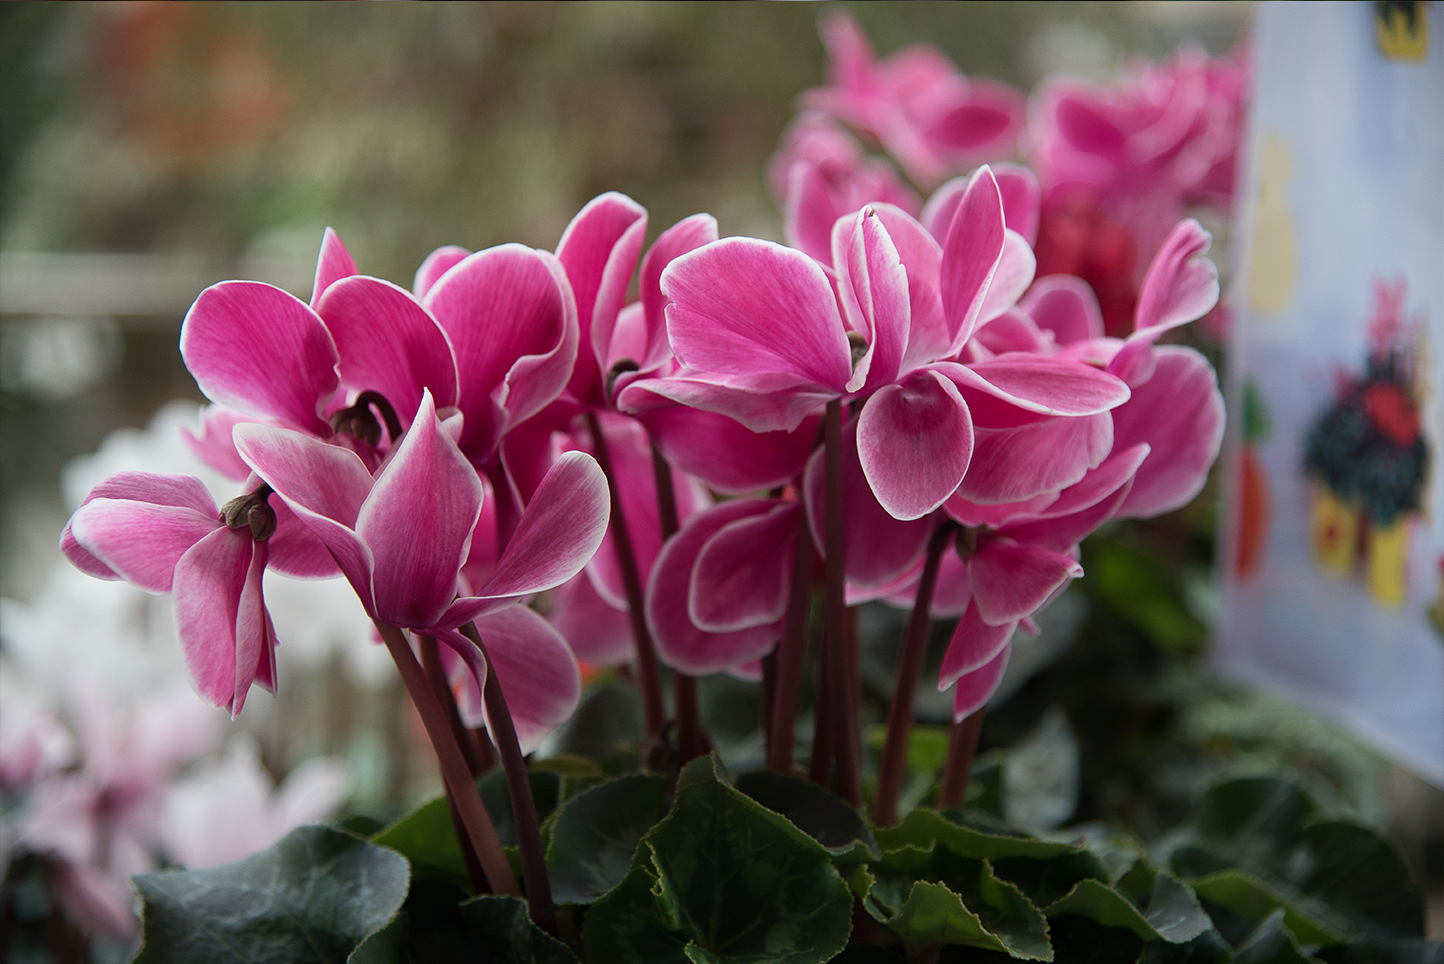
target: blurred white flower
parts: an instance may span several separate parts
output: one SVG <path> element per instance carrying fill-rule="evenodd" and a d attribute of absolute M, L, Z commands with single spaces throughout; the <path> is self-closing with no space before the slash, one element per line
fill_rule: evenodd
<path fill-rule="evenodd" d="M 333 815 L 348 796 L 349 784 L 343 763 L 332 758 L 316 757 L 296 767 L 278 789 L 261 764 L 255 739 L 243 732 L 232 738 L 222 759 L 205 762 L 173 784 L 166 795 L 159 833 L 163 849 L 172 860 L 188 868 L 210 867 L 235 861 L 269 847 L 296 826 L 323 821 Z"/>

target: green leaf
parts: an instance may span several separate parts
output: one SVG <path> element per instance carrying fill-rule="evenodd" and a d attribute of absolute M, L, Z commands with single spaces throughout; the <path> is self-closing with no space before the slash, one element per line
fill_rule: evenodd
<path fill-rule="evenodd" d="M 411 936 L 410 920 L 406 910 L 402 909 L 383 927 L 358 944 L 346 959 L 347 964 L 400 964 L 407 960 L 405 950 Z"/>
<path fill-rule="evenodd" d="M 662 901 L 675 908 L 675 918 L 690 940 L 687 955 L 693 961 L 808 963 L 827 961 L 842 950 L 849 934 L 853 899 L 825 848 L 783 817 L 763 807 L 721 779 L 704 779 L 705 770 L 689 764 L 691 784 L 679 779 L 676 801 L 670 814 L 644 838 L 657 868 Z"/>
<path fill-rule="evenodd" d="M 417 875 L 444 879 L 469 888 L 471 881 L 454 827 L 446 797 L 440 796 L 423 804 L 371 838 L 373 843 L 395 850 L 408 860 Z"/>
<path fill-rule="evenodd" d="M 1300 941 L 1310 944 L 1334 944 L 1342 941 L 1342 935 L 1297 909 L 1264 882 L 1243 871 L 1227 870 L 1191 882 L 1197 894 L 1249 920 L 1260 921 L 1277 909 L 1283 909 L 1285 924 Z"/>
<path fill-rule="evenodd" d="M 687 961 L 684 950 L 689 940 L 680 930 L 679 923 L 659 898 L 657 879 L 646 868 L 636 868 L 628 873 L 621 883 L 589 907 L 583 921 L 582 938 L 588 956 L 592 961 L 622 964 L 674 964 Z"/>
<path fill-rule="evenodd" d="M 1276 910 L 1270 914 L 1236 950 L 1232 964 L 1304 964 L 1308 959 L 1284 923 L 1284 911 Z"/>
<path fill-rule="evenodd" d="M 525 900 L 516 896 L 482 895 L 463 902 L 458 909 L 470 935 L 476 937 L 476 945 L 484 952 L 483 959 L 498 964 L 577 964 L 577 957 L 565 944 L 540 929 L 529 917 Z"/>
<path fill-rule="evenodd" d="M 642 836 L 665 815 L 665 780 L 659 775 L 635 774 L 592 787 L 565 803 L 553 825 L 546 859 L 553 897 L 558 903 L 590 904 L 616 886 L 627 874 Z"/>
<path fill-rule="evenodd" d="M 1169 874 L 1159 873 L 1146 909 L 1137 908 L 1127 897 L 1100 881 L 1092 879 L 1083 880 L 1066 896 L 1047 907 L 1046 913 L 1050 920 L 1065 914 L 1075 914 L 1087 917 L 1104 926 L 1128 929 L 1145 941 L 1161 940 L 1176 944 L 1188 943 L 1213 928 L 1192 890 Z"/>
<path fill-rule="evenodd" d="M 962 934 L 943 941 L 1002 951 L 1019 958 L 1050 961 L 1054 955 L 1048 939 L 1048 925 L 1042 914 L 1016 886 L 995 876 L 987 860 L 959 855 L 946 846 L 934 846 L 927 850 L 909 847 L 886 853 L 876 868 L 877 878 L 864 904 L 869 913 L 899 933 L 914 953 L 933 945 L 939 927 Z M 917 889 L 919 883 L 938 884 L 950 893 L 967 913 L 967 918 L 955 915 L 952 901 L 934 888 Z"/>
<path fill-rule="evenodd" d="M 964 826 L 933 810 L 919 809 L 911 812 L 896 827 L 876 829 L 876 840 L 884 852 L 905 847 L 928 849 L 935 843 L 942 843 L 959 855 L 978 858 L 994 859 L 1008 857 L 1023 857 L 1047 859 L 1062 856 L 1088 854 L 1086 848 L 1073 844 L 1039 839 L 1025 834 L 1008 835 L 987 832 Z M 1100 864 L 1097 869 L 1097 876 L 1105 877 L 1107 872 Z"/>
<path fill-rule="evenodd" d="M 591 687 L 584 695 L 577 709 L 558 734 L 557 745 L 561 752 L 588 758 L 600 762 L 635 749 L 644 737 L 643 717 L 640 699 L 635 687 L 618 683 Z"/>
<path fill-rule="evenodd" d="M 399 911 L 406 897 L 411 876 L 405 859 L 394 852 L 336 830 L 315 826 L 298 828 L 269 849 L 237 863 L 209 869 L 140 875 L 132 879 L 143 901 L 144 944 L 135 959 L 140 964 L 205 961 L 209 964 L 287 962 L 342 962 L 361 941 L 386 926 Z"/>
<path fill-rule="evenodd" d="M 1336 939 L 1329 936 L 1405 939 L 1423 936 L 1423 902 L 1395 845 L 1367 828 L 1345 821 L 1323 819 L 1312 801 L 1292 782 L 1275 778 L 1249 778 L 1218 784 L 1207 792 L 1190 827 L 1176 840 L 1168 859 L 1173 870 L 1189 880 L 1212 879 L 1201 895 L 1253 921 L 1277 908 L 1284 909 L 1289 926 L 1299 938 L 1311 942 Z M 1256 884 L 1243 875 L 1220 875 L 1234 869 L 1258 879 Z"/>
<path fill-rule="evenodd" d="M 741 775 L 736 782 L 737 789 L 770 810 L 779 813 L 826 848 L 840 865 L 880 858 L 881 854 L 873 834 L 862 814 L 826 788 L 798 777 L 766 771 L 757 771 Z"/>
<path fill-rule="evenodd" d="M 1106 874 L 1097 857 L 1089 852 L 1063 854 L 1049 858 L 1019 857 L 1006 857 L 995 859 L 992 863 L 994 874 L 1017 885 L 1036 906 L 1045 907 L 1069 894 L 1080 882 L 1087 880 L 1106 880 Z"/>
<path fill-rule="evenodd" d="M 1144 940 L 1158 940 L 1162 937 L 1140 910 L 1115 890 L 1100 881 L 1088 879 L 1079 882 L 1069 894 L 1048 906 L 1044 911 L 1050 920 L 1061 915 L 1074 914 L 1086 917 L 1106 927 L 1124 928 L 1131 931 Z"/>
<path fill-rule="evenodd" d="M 1144 913 L 1148 922 L 1166 942 L 1179 944 L 1191 942 L 1212 929 L 1212 922 L 1202 907 L 1195 892 L 1186 884 L 1166 871 L 1160 871 L 1156 876 L 1152 893 Z"/>
<path fill-rule="evenodd" d="M 477 778 L 478 790 L 494 825 L 498 838 L 504 847 L 512 848 L 518 845 L 515 819 L 513 813 L 505 774 L 499 766 Z M 561 796 L 562 776 L 554 770 L 534 768 L 527 772 L 539 823 L 543 822 L 557 806 Z"/>

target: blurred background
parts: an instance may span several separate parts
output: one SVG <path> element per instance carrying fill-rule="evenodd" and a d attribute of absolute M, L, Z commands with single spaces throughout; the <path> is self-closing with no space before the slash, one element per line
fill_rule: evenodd
<path fill-rule="evenodd" d="M 57 534 L 87 487 L 139 449 L 174 444 L 139 432 L 169 400 L 203 401 L 175 346 L 185 311 L 203 286 L 232 276 L 265 280 L 307 297 L 323 228 L 338 230 L 361 270 L 409 287 L 413 270 L 432 249 L 447 243 L 477 249 L 510 240 L 550 249 L 581 204 L 606 189 L 622 190 L 650 209 L 650 236 L 697 210 L 716 214 L 723 232 L 781 239 L 781 219 L 765 183 L 765 166 L 802 90 L 824 80 L 817 3 L 604 3 L 290 4 L 0 3 L 0 595 L 36 608 L 53 588 Z M 1417 878 L 1435 892 L 1430 936 L 1439 937 L 1444 868 L 1444 796 L 1378 757 L 1338 728 L 1274 698 L 1223 686 L 1198 666 L 1213 615 L 1214 487 L 1192 506 L 1159 520 L 1110 528 L 1084 545 L 1086 576 L 1045 624 L 1040 658 L 987 720 L 983 747 L 1027 749 L 1064 820 L 1110 819 L 1151 838 L 1181 820 L 1204 786 L 1223 773 L 1294 771 L 1330 806 L 1393 829 Z M 993 76 L 1028 90 L 1054 70 L 1106 79 L 1134 57 L 1164 57 L 1186 40 L 1223 55 L 1248 32 L 1249 2 L 1134 2 L 1124 3 L 845 3 L 883 54 L 917 41 L 937 44 L 967 73 Z M 320 646 L 253 722 L 263 762 L 277 778 L 317 752 L 343 757 L 354 786 L 351 809 L 382 819 L 435 787 L 423 763 L 407 764 L 387 667 Z M 862 614 L 884 694 L 902 615 L 878 607 Z M 712 728 L 726 735 L 725 713 L 749 697 L 722 681 L 712 690 Z M 189 410 L 170 409 L 156 429 L 171 433 Z M 1048 813 L 1009 817 L 1046 825 Z M 344 620 L 315 632 L 348 633 Z M 101 461 L 71 462 L 102 447 Z M 1227 274 L 1227 245 L 1213 251 Z"/>

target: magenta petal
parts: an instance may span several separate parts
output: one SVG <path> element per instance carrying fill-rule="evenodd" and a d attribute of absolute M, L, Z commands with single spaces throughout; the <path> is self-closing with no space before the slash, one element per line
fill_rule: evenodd
<path fill-rule="evenodd" d="M 950 179 L 938 187 L 929 198 L 922 211 L 920 221 L 940 245 L 945 241 L 954 217 L 971 180 L 968 176 L 958 176 Z"/>
<path fill-rule="evenodd" d="M 980 617 L 976 605 L 970 605 L 961 617 L 950 640 L 941 665 L 938 688 L 944 691 L 961 677 L 987 665 L 1006 647 L 1014 629 L 1012 625 L 995 626 L 984 623 Z"/>
<path fill-rule="evenodd" d="M 338 369 L 343 385 L 354 392 L 375 391 L 385 397 L 406 425 L 417 413 L 423 390 L 430 390 L 438 408 L 455 406 L 457 397 L 457 375 L 451 345 L 435 319 L 410 293 L 384 280 L 357 275 L 332 284 L 317 309 L 332 335 L 339 355 Z"/>
<path fill-rule="evenodd" d="M 1097 299 L 1091 287 L 1081 279 L 1065 275 L 1052 275 L 1038 280 L 1020 302 L 1020 308 L 1041 328 L 1052 331 L 1059 346 L 1104 337 L 1104 323 Z"/>
<path fill-rule="evenodd" d="M 1115 425 L 1114 445 L 1109 457 L 1095 469 L 1090 470 L 1080 482 L 1063 490 L 1056 499 L 1036 513 L 1040 517 L 1052 518 L 1071 514 L 1096 505 L 1133 478 L 1138 468 L 1149 454 L 1150 446 L 1145 442 L 1126 447 L 1120 446 Z"/>
<path fill-rule="evenodd" d="M 955 212 L 943 246 L 940 288 L 943 307 L 952 338 L 951 345 L 955 352 L 971 337 L 991 281 L 1003 254 L 1006 236 L 1001 197 L 990 169 L 985 165 L 974 174 Z"/>
<path fill-rule="evenodd" d="M 556 250 L 556 256 L 564 267 L 575 296 L 582 345 L 577 366 L 570 383 L 571 393 L 586 404 L 598 400 L 601 388 L 599 366 L 611 341 L 612 327 L 621 308 L 643 244 L 647 223 L 647 211 L 628 196 L 608 191 L 587 203 L 566 228 Z"/>
<path fill-rule="evenodd" d="M 1036 270 L 1036 259 L 1027 242 L 1017 232 L 1007 230 L 1003 250 L 994 274 L 989 283 L 984 301 L 978 313 L 977 324 L 981 325 L 1013 307 L 1032 283 Z"/>
<path fill-rule="evenodd" d="M 354 261 L 334 230 L 327 226 L 323 235 L 323 239 L 318 257 L 311 298 L 309 303 L 311 308 L 315 309 L 323 295 L 330 285 L 343 278 L 358 274 Z"/>
<path fill-rule="evenodd" d="M 200 434 L 196 435 L 183 425 L 180 429 L 182 440 L 195 456 L 205 464 L 236 481 L 245 481 L 249 476 L 251 471 L 236 451 L 232 437 L 232 430 L 237 423 L 254 420 L 243 414 L 222 405 L 213 404 L 204 407 L 200 414 Z"/>
<path fill-rule="evenodd" d="M 240 713 L 252 683 L 263 666 L 269 682 L 274 689 L 272 645 L 274 641 L 269 616 L 266 610 L 262 593 L 262 581 L 268 558 L 268 547 L 266 541 L 254 544 L 235 618 L 235 680 L 234 691 L 230 706 L 233 718 Z"/>
<path fill-rule="evenodd" d="M 588 573 L 584 571 L 555 589 L 549 618 L 552 624 L 568 642 L 577 658 L 598 666 L 619 666 L 635 657 L 635 649 L 629 615 L 625 609 L 618 609 L 602 599 L 594 587 Z"/>
<path fill-rule="evenodd" d="M 636 414 L 672 467 L 698 477 L 708 486 L 721 494 L 736 495 L 777 487 L 788 483 L 801 472 L 812 450 L 818 419 L 808 417 L 793 431 L 752 432 L 736 420 L 720 414 L 679 405 L 648 392 L 649 379 L 629 388 L 618 401 L 624 408 L 630 403 L 650 405 Z"/>
<path fill-rule="evenodd" d="M 372 554 L 354 531 L 363 504 L 372 487 L 373 479 L 355 452 L 293 431 L 254 424 L 238 425 L 234 434 L 238 451 L 308 529 L 325 545 L 370 612 L 373 608 L 371 592 Z"/>
<path fill-rule="evenodd" d="M 552 255 L 512 243 L 474 253 L 450 269 L 429 291 L 425 303 L 448 336 L 454 350 L 459 387 L 457 406 L 466 415 L 460 446 L 473 461 L 490 460 L 505 429 L 533 415 L 555 399 L 567 385 L 577 356 L 578 332 L 575 302 L 561 265 Z"/>
<path fill-rule="evenodd" d="M 634 359 L 643 371 L 651 370 L 662 363 L 671 352 L 667 336 L 665 310 L 667 301 L 660 287 L 662 273 L 670 262 L 679 256 L 718 239 L 718 226 L 715 218 L 709 214 L 697 214 L 683 220 L 664 231 L 655 241 L 642 262 L 639 279 L 639 289 L 648 334 L 646 355 Z"/>
<path fill-rule="evenodd" d="M 893 244 L 906 272 L 910 322 L 903 359 L 899 371 L 904 374 L 948 354 L 952 337 L 944 317 L 939 287 L 942 247 L 921 224 L 903 209 L 890 204 L 877 203 L 873 208 Z"/>
<path fill-rule="evenodd" d="M 984 540 L 970 566 L 973 600 L 981 619 L 989 625 L 1000 625 L 1016 621 L 1035 612 L 1065 582 L 1082 574 L 1082 567 L 1069 556 L 995 535 Z"/>
<path fill-rule="evenodd" d="M 1087 365 L 1024 353 L 1010 353 L 967 366 L 939 365 L 938 370 L 943 372 L 963 389 L 976 389 L 1016 407 L 1044 414 L 1073 416 L 1090 415 L 1108 411 L 1126 401 L 1130 394 L 1129 386 L 1121 380 Z M 986 417 L 987 408 L 978 413 L 983 424 L 992 424 Z"/>
<path fill-rule="evenodd" d="M 973 448 L 973 429 L 968 409 L 954 384 L 934 371 L 922 370 L 898 385 L 888 385 L 872 396 L 858 420 L 857 439 L 860 464 L 879 502 L 897 519 L 917 519 L 939 507 L 958 486 L 967 471 Z"/>
<path fill-rule="evenodd" d="M 1000 685 L 1010 657 L 1011 647 L 1007 641 L 1016 627 L 1011 625 L 1003 627 L 1009 631 L 999 652 L 987 663 L 959 679 L 956 684 L 953 716 L 955 723 L 961 721 L 984 707 Z"/>
<path fill-rule="evenodd" d="M 175 569 L 173 611 L 177 633 L 191 679 L 204 699 L 216 707 L 230 707 L 235 697 L 237 680 L 236 625 L 242 595 L 246 587 L 254 546 L 249 532 L 219 528 L 193 546 L 180 560 Z"/>
<path fill-rule="evenodd" d="M 619 399 L 619 404 L 625 411 L 636 411 L 653 404 L 636 391 L 644 386 L 646 393 L 663 397 L 679 404 L 719 414 L 735 420 L 752 432 L 794 432 L 807 418 L 818 414 L 837 393 L 829 390 L 814 390 L 790 377 L 712 376 L 708 373 L 699 373 L 697 377 L 654 378 L 628 386 Z"/>
<path fill-rule="evenodd" d="M 781 634 L 778 625 L 753 628 L 731 633 L 708 633 L 698 628 L 691 622 L 688 612 L 689 583 L 697 555 L 708 539 L 728 523 L 758 512 L 758 500 L 734 500 L 697 514 L 664 545 L 652 572 L 647 589 L 646 616 L 661 660 L 671 667 L 693 675 L 704 675 L 724 671 L 759 658 L 772 649 Z"/>
<path fill-rule="evenodd" d="M 373 590 L 377 617 L 398 626 L 423 628 L 435 625 L 456 594 L 459 571 L 468 556 L 470 541 L 481 509 L 482 485 L 476 473 L 436 417 L 429 395 L 424 395 L 415 421 L 404 437 L 398 450 L 379 475 L 357 518 L 356 532 L 374 553 Z"/>
<path fill-rule="evenodd" d="M 1006 227 L 1016 232 L 1031 246 L 1036 242 L 1040 218 L 1041 198 L 1041 189 L 1036 176 L 1030 169 L 1021 164 L 1004 163 L 991 165 L 1002 199 Z"/>
<path fill-rule="evenodd" d="M 802 524 L 801 506 L 796 502 L 776 504 L 760 514 L 726 523 L 700 547 L 693 569 L 687 599 L 689 617 L 696 627 L 715 633 L 731 632 L 776 623 L 786 615 L 791 573 L 791 549 L 796 543 L 798 526 Z"/>
<path fill-rule="evenodd" d="M 485 646 L 510 711 L 522 752 L 529 753 L 536 749 L 549 732 L 569 718 L 578 704 L 581 691 L 580 675 L 576 660 L 563 637 L 540 615 L 522 605 L 512 605 L 475 618 L 475 626 Z"/>
<path fill-rule="evenodd" d="M 844 426 L 842 461 L 843 511 L 848 523 L 847 579 L 851 587 L 866 590 L 880 590 L 915 567 L 923 555 L 933 525 L 927 518 L 904 521 L 892 515 L 878 500 L 860 464 L 857 441 L 858 423 L 855 419 Z M 825 451 L 819 447 L 809 461 L 803 481 L 809 526 L 817 546 L 822 547 L 825 516 Z"/>
<path fill-rule="evenodd" d="M 826 177 L 815 163 L 803 159 L 793 163 L 788 178 L 788 186 L 784 202 L 784 233 L 789 244 L 827 267 L 832 268 L 831 237 L 834 225 L 840 216 L 848 212 L 839 210 Z"/>
<path fill-rule="evenodd" d="M 1056 418 L 1008 429 L 987 429 L 975 426 L 975 448 L 969 469 L 957 491 L 962 498 L 981 504 L 1020 503 L 1046 492 L 1056 491 L 1079 482 L 1088 470 L 1101 464 L 1111 450 L 1113 442 L 1112 420 L 1108 414 L 1091 416 Z"/>
<path fill-rule="evenodd" d="M 1194 219 L 1190 218 L 1179 223 L 1169 235 L 1151 263 L 1141 286 L 1135 317 L 1135 332 L 1160 332 L 1201 317 L 1217 303 L 1219 292 L 1217 268 L 1204 256 L 1212 237 Z"/>
<path fill-rule="evenodd" d="M 424 260 L 415 273 L 412 290 L 416 297 L 424 299 L 434 285 L 446 272 L 466 258 L 471 252 L 467 249 L 454 245 L 448 245 L 436 249 Z"/>
<path fill-rule="evenodd" d="M 1115 490 L 1088 507 L 1069 514 L 1032 521 L 1015 522 L 1003 526 L 1002 533 L 1018 542 L 1061 553 L 1072 553 L 1081 540 L 1118 513 L 1132 485 L 1132 480 L 1126 480 Z"/>
<path fill-rule="evenodd" d="M 204 484 L 192 476 L 170 475 L 129 471 L 114 474 L 91 489 L 82 505 L 98 498 L 113 499 L 172 506 L 187 507 L 208 518 L 217 519 L 220 513 Z M 72 522 L 68 521 L 62 533 L 60 547 L 65 556 L 74 566 L 92 577 L 109 580 L 123 578 L 75 539 Z M 245 468 L 242 477 L 249 476 L 249 468 Z"/>
<path fill-rule="evenodd" d="M 1153 377 L 1135 389 L 1132 400 L 1112 412 L 1116 446 L 1147 442 L 1152 449 L 1136 473 L 1133 489 L 1120 511 L 1126 516 L 1149 517 L 1187 505 L 1201 490 L 1221 444 L 1224 426 L 1224 405 L 1213 368 L 1201 354 L 1183 346 L 1164 346 L 1154 349 L 1156 365 Z"/>
<path fill-rule="evenodd" d="M 599 547 L 607 526 L 610 513 L 608 488 L 603 473 L 593 458 L 578 451 L 563 454 L 546 474 L 526 508 L 513 535 L 488 582 L 479 590 L 478 595 L 493 597 L 522 595 L 556 587 L 578 573 Z"/>
<path fill-rule="evenodd" d="M 185 553 L 221 525 L 215 512 L 205 515 L 188 506 L 157 505 L 152 503 L 104 498 L 95 498 L 83 505 L 71 519 L 70 530 L 76 542 L 107 568 L 140 588 L 153 593 L 171 592 L 174 569 Z"/>
<path fill-rule="evenodd" d="M 186 365 L 207 397 L 243 412 L 280 419 L 301 430 L 327 437 L 331 427 L 320 416 L 339 387 L 336 348 L 322 320 L 305 304 L 283 290 L 258 282 L 226 281 L 203 290 L 183 321 L 180 346 Z"/>
<path fill-rule="evenodd" d="M 277 518 L 277 529 L 268 541 L 269 547 L 268 565 L 271 569 L 293 576 L 304 578 L 317 578 L 337 575 L 339 571 L 335 560 L 326 546 L 291 510 L 281 497 L 274 495 L 267 501 Z"/>
<path fill-rule="evenodd" d="M 683 364 L 708 372 L 745 375 L 763 372 L 785 373 L 811 385 L 841 393 L 852 375 L 851 352 L 829 280 L 817 263 L 799 251 L 759 239 L 725 238 L 674 259 L 662 275 L 662 291 L 673 302 L 667 311 L 669 333 L 675 353 Z M 787 319 L 786 327 L 779 327 L 779 319 Z"/>
<path fill-rule="evenodd" d="M 875 211 L 867 207 L 853 218 L 839 219 L 833 235 L 834 264 L 838 274 L 838 290 L 854 329 L 863 335 L 868 348 L 856 364 L 847 388 L 851 391 L 888 384 L 897 378 L 906 348 L 910 325 L 909 279 L 896 248 Z"/>

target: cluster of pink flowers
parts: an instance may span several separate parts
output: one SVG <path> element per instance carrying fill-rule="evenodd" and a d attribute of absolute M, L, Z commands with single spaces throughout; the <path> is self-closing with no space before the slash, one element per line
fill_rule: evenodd
<path fill-rule="evenodd" d="M 240 484 L 236 499 L 218 508 L 195 479 L 130 473 L 101 483 L 65 529 L 64 551 L 84 571 L 173 595 L 177 630 L 196 689 L 209 701 L 239 714 L 252 684 L 274 688 L 276 633 L 262 597 L 262 571 L 345 576 L 407 676 L 407 630 L 420 651 L 438 640 L 462 721 L 487 727 L 505 760 L 509 742 L 529 751 L 578 704 L 578 657 L 604 665 L 636 661 L 651 737 L 665 726 L 657 659 L 673 669 L 681 753 L 701 752 L 687 682 L 698 673 L 772 674 L 779 709 L 794 700 L 816 552 L 825 559 L 828 633 L 820 669 L 818 741 L 830 740 L 845 795 L 856 800 L 856 724 L 841 619 L 843 606 L 881 598 L 958 621 L 937 685 L 953 689 L 956 719 L 971 717 L 997 688 L 1015 632 L 1080 572 L 1078 542 L 1108 519 L 1155 514 L 1183 505 L 1200 491 L 1222 436 L 1222 402 L 1211 366 L 1197 351 L 1155 344 L 1162 334 L 1211 310 L 1219 293 L 1207 233 L 1192 219 L 1170 226 L 1142 277 L 1127 331 L 1109 336 L 1095 291 L 1075 276 L 1038 274 L 1035 246 L 1049 197 L 1027 167 L 1005 164 L 943 182 L 925 203 L 883 163 L 872 161 L 822 111 L 880 140 L 919 183 L 935 183 L 957 166 L 1010 150 L 1022 128 L 1023 98 L 1003 86 L 967 80 L 934 50 L 916 47 L 877 63 L 851 20 L 827 20 L 835 84 L 810 94 L 774 168 L 791 245 L 720 235 L 714 218 L 697 214 L 662 232 L 644 256 L 647 212 L 630 198 L 608 192 L 583 207 L 551 253 L 510 244 L 475 252 L 442 247 L 419 268 L 411 291 L 359 273 L 337 236 L 325 234 L 310 304 L 262 283 L 226 282 L 203 292 L 185 320 L 180 350 L 211 406 L 194 451 Z M 1080 137 L 1049 147 L 1050 173 L 1103 142 Z M 1198 164 L 1184 144 L 1158 177 L 1172 184 Z M 1145 123 L 1136 121 L 1113 153 L 1132 164 Z M 1079 116 L 1087 95 L 1054 93 L 1055 115 Z M 1190 190 L 1223 189 L 1215 158 Z M 555 588 L 547 621 L 527 605 L 534 595 Z M 773 765 L 791 767 L 791 724 L 784 712 L 785 742 Z"/>
<path fill-rule="evenodd" d="M 836 215 L 865 203 L 887 202 L 918 216 L 918 197 L 897 171 L 925 190 L 976 163 L 1026 159 L 1042 184 L 1039 219 L 1025 235 L 1035 248 L 1040 276 L 1068 273 L 1088 281 L 1100 303 L 1108 335 L 1127 334 L 1146 269 L 1174 225 L 1191 210 L 1227 215 L 1231 206 L 1250 74 L 1246 47 L 1224 58 L 1211 58 L 1197 47 L 1183 46 L 1167 62 L 1135 64 L 1124 79 L 1105 85 L 1061 76 L 1045 80 L 1031 98 L 995 82 L 967 78 L 935 47 L 914 44 L 878 61 L 858 26 L 843 12 L 834 12 L 824 19 L 823 36 L 829 51 L 830 84 L 802 95 L 803 111 L 786 134 L 771 171 L 773 191 L 785 207 L 789 241 L 817 256 L 825 255 L 826 233 Z M 840 123 L 879 145 L 897 164 L 864 155 L 859 143 Z"/>

